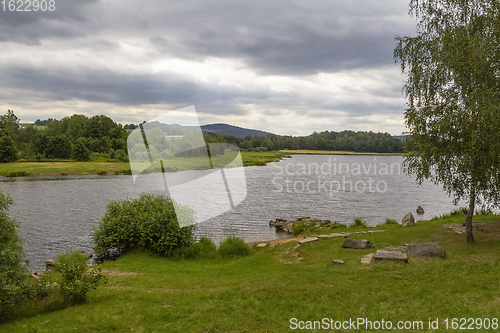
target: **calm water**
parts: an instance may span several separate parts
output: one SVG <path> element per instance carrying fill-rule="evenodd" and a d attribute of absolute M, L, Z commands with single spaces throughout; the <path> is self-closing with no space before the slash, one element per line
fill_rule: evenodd
<path fill-rule="evenodd" d="M 440 187 L 427 183 L 420 187 L 399 168 L 403 159 L 399 156 L 343 156 L 295 155 L 291 158 L 264 166 L 244 168 L 248 187 L 246 199 L 232 211 L 225 213 L 198 226 L 196 233 L 197 237 L 208 236 L 217 242 L 230 235 L 242 237 L 248 241 L 266 240 L 283 237 L 268 225 L 269 220 L 279 217 L 291 219 L 301 216 L 350 223 L 357 217 L 363 217 L 371 226 L 383 223 L 387 217 L 400 221 L 407 212 L 413 212 L 416 219 L 428 219 L 434 216 L 450 212 L 455 207 Z M 91 232 L 105 212 L 106 204 L 112 200 L 137 197 L 141 192 L 160 193 L 153 180 L 143 182 L 141 186 L 134 185 L 131 176 L 68 176 L 60 179 L 24 177 L 12 182 L 0 182 L 0 188 L 11 195 L 15 202 L 10 211 L 10 215 L 19 221 L 31 269 L 42 271 L 46 260 L 69 248 L 91 251 Z M 421 217 L 414 213 L 418 205 L 424 206 L 425 214 Z"/>

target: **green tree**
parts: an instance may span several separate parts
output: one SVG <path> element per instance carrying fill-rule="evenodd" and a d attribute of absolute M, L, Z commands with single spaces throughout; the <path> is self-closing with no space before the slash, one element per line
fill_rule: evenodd
<path fill-rule="evenodd" d="M 0 135 L 0 163 L 5 163 L 12 162 L 16 161 L 17 157 L 17 151 L 14 140 L 9 136 L 4 134 L 5 135 Z"/>
<path fill-rule="evenodd" d="M 394 51 L 394 57 L 401 62 L 401 70 L 409 75 L 403 90 L 409 106 L 405 113 L 405 119 L 409 132 L 405 145 L 407 152 L 404 164 L 410 173 L 416 174 L 418 183 L 428 178 L 436 183 L 442 183 L 445 190 L 456 201 L 468 198 L 469 204 L 466 225 L 467 242 L 473 242 L 472 219 L 476 202 L 482 200 L 486 203 L 498 204 L 500 193 L 500 96 L 500 2 L 496 0 L 411 0 L 409 12 L 417 18 L 417 37 L 397 37 L 398 44 Z"/>
<path fill-rule="evenodd" d="M 82 137 L 78 138 L 73 146 L 73 158 L 78 161 L 89 161 L 90 159 L 90 150 L 87 148 L 86 143 L 86 139 Z"/>
<path fill-rule="evenodd" d="M 19 226 L 17 221 L 9 217 L 7 213 L 9 205 L 13 204 L 13 201 L 8 194 L 6 195 L 0 189 L 0 314 L 6 308 L 15 304 L 22 298 L 23 285 L 28 276 L 28 269 L 21 263 L 24 257 L 24 251 L 22 245 L 22 239 L 18 232 Z"/>

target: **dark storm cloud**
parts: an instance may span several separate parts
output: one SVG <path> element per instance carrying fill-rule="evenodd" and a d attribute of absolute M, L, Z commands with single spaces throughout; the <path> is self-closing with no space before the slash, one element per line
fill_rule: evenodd
<path fill-rule="evenodd" d="M 315 1 L 307 3 L 300 1 L 215 1 L 211 2 L 203 1 L 164 2 L 154 1 L 129 2 L 125 1 L 107 3 L 92 1 L 56 1 L 57 9 L 53 12 L 11 13 L 3 12 L 0 16 L 0 40 L 29 44 L 36 44 L 45 38 L 71 38 L 101 34 L 111 39 L 130 36 L 150 41 L 159 54 L 187 59 L 200 60 L 209 57 L 239 59 L 256 72 L 266 75 L 304 75 L 386 65 L 392 63 L 392 51 L 395 45 L 394 38 L 395 34 L 406 34 L 409 30 L 409 20 L 405 18 L 407 4 L 403 1 L 366 1 Z"/>
<path fill-rule="evenodd" d="M 43 93 L 49 99 L 62 101 L 76 98 L 93 102 L 101 102 L 125 105 L 157 104 L 166 103 L 172 104 L 189 103 L 204 104 L 232 100 L 236 95 L 252 99 L 261 99 L 266 97 L 265 93 L 254 91 L 242 91 L 231 87 L 219 88 L 215 89 L 209 86 L 203 86 L 184 77 L 173 75 L 160 74 L 152 75 L 129 75 L 100 70 L 82 70 L 78 76 L 73 72 L 57 72 L 42 70 L 37 68 L 17 67 L 11 67 L 5 69 L 0 75 L 0 81 L 8 82 L 8 88 L 35 91 L 39 94 Z"/>
<path fill-rule="evenodd" d="M 19 6 L 16 3 L 16 8 L 20 8 L 24 11 L 13 11 L 8 10 L 4 11 L 0 11 L 0 41 L 6 41 L 30 45 L 36 45 L 40 44 L 40 40 L 46 38 L 73 38 L 95 33 L 97 26 L 93 24 L 96 19 L 96 7 L 92 8 L 92 5 L 98 4 L 98 0 L 66 0 L 64 1 L 55 1 L 55 10 L 51 11 L 47 10 L 43 11 L 39 10 L 35 11 L 33 7 Z M 31 11 L 25 11 L 23 9 L 31 9 Z M 6 2 L 7 10 L 9 1 Z"/>
<path fill-rule="evenodd" d="M 239 59 L 261 74 L 286 75 L 304 75 L 386 65 L 392 63 L 392 53 L 395 35 L 411 32 L 410 20 L 406 18 L 406 3 L 398 1 L 317 1 L 304 5 L 299 2 L 281 1 L 268 2 L 239 2 L 237 7 L 227 2 L 203 3 L 179 8 L 164 12 L 165 18 L 164 29 L 165 35 L 152 36 L 151 41 L 159 52 L 185 58 L 200 59 L 208 56 Z"/>

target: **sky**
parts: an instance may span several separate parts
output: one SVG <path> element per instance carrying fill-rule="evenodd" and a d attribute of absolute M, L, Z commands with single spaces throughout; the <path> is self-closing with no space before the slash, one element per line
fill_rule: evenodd
<path fill-rule="evenodd" d="M 308 135 L 314 131 L 340 131 L 344 130 L 386 132 L 397 135 L 405 131 L 404 119 L 405 101 L 402 90 L 406 77 L 392 57 L 396 45 L 395 36 L 416 35 L 415 18 L 408 17 L 408 1 L 395 0 L 261 1 L 257 0 L 205 1 L 55 0 L 55 9 L 51 11 L 14 12 L 0 8 L 0 109 L 2 114 L 11 109 L 24 122 L 32 122 L 37 119 L 60 118 L 77 113 L 89 116 L 103 114 L 122 124 L 146 121 L 174 110 L 194 105 L 201 124 L 224 123 L 286 135 Z"/>

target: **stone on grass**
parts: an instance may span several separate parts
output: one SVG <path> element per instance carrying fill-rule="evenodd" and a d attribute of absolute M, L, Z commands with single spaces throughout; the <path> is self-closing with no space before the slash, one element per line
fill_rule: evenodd
<path fill-rule="evenodd" d="M 399 261 L 408 262 L 407 255 L 399 251 L 378 250 L 377 251 L 374 256 L 375 261 L 376 260 L 384 260 Z"/>
<path fill-rule="evenodd" d="M 331 263 L 336 264 L 344 264 L 344 261 L 340 259 L 335 259 L 331 261 L 333 262 Z"/>
<path fill-rule="evenodd" d="M 361 259 L 361 263 L 364 264 L 370 264 L 372 259 L 375 254 L 376 253 L 371 253 L 367 255 L 366 255 Z"/>
<path fill-rule="evenodd" d="M 437 244 L 432 242 L 426 242 L 428 243 L 409 244 L 406 249 L 406 254 L 410 256 L 429 257 L 443 257 L 446 255 L 445 250 L 441 247 L 437 246 Z"/>
<path fill-rule="evenodd" d="M 375 245 L 371 242 L 367 240 L 353 239 L 349 238 L 345 240 L 342 246 L 344 248 L 362 249 L 373 248 L 374 246 Z"/>
<path fill-rule="evenodd" d="M 307 238 L 299 241 L 298 243 L 300 244 L 309 243 L 307 242 L 317 241 L 318 239 L 318 237 L 309 237 L 311 238 Z"/>
<path fill-rule="evenodd" d="M 405 226 L 413 225 L 415 224 L 415 220 L 412 214 L 410 213 L 409 213 L 405 215 L 402 220 L 402 224 L 400 225 Z"/>
<path fill-rule="evenodd" d="M 256 245 L 258 246 L 256 247 L 263 247 L 267 246 L 267 243 L 261 243 Z"/>

